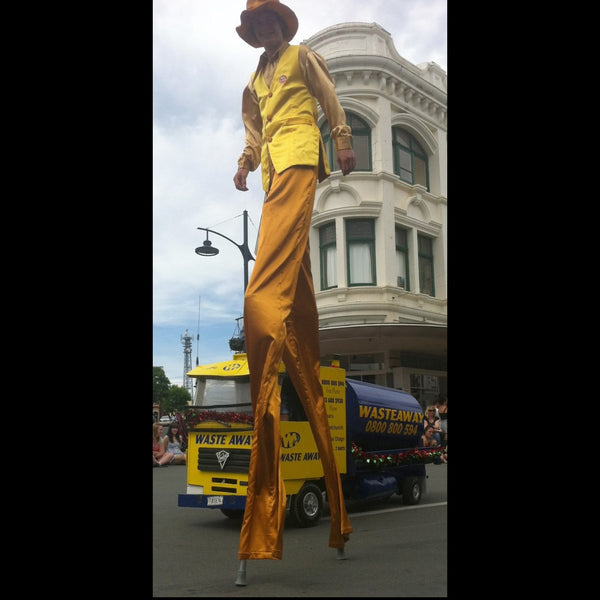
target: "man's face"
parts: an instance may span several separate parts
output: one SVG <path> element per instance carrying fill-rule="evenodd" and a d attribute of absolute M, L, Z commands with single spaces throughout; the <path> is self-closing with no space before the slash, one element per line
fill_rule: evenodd
<path fill-rule="evenodd" d="M 281 45 L 284 40 L 281 23 L 276 13 L 266 10 L 257 13 L 252 20 L 252 28 L 257 39 L 263 47 L 273 47 Z"/>

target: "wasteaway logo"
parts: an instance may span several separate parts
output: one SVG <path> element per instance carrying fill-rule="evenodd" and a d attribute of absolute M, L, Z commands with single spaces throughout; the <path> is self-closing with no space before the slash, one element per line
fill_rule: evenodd
<path fill-rule="evenodd" d="M 368 418 L 381 420 L 413 422 L 419 423 L 423 421 L 423 414 L 414 411 L 393 409 L 383 407 L 359 405 L 360 418 Z"/>
<path fill-rule="evenodd" d="M 241 363 L 234 362 L 223 366 L 222 369 L 223 371 L 228 372 L 238 370 L 242 367 Z"/>
<path fill-rule="evenodd" d="M 195 439 L 195 444 L 207 446 L 205 445 L 215 446 L 228 444 L 238 446 L 251 446 L 251 435 L 247 434 L 213 434 L 196 434 Z"/>
<path fill-rule="evenodd" d="M 363 427 L 363 431 L 369 433 L 383 433 L 391 435 L 400 434 L 408 436 L 417 435 L 418 431 L 418 426 L 423 422 L 423 414 L 415 411 L 393 409 L 382 407 L 360 405 L 359 410 L 359 414 Z"/>
<path fill-rule="evenodd" d="M 287 449 L 293 448 L 295 446 L 300 443 L 301 437 L 299 433 L 295 432 L 287 432 L 282 438 L 281 444 L 282 448 Z"/>
<path fill-rule="evenodd" d="M 290 452 L 289 450 L 300 444 L 301 440 L 301 435 L 297 432 L 287 432 L 282 438 L 281 444 L 283 451 L 281 453 L 281 463 L 304 463 L 308 461 L 320 461 L 320 456 L 318 451 L 303 451 L 301 446 Z"/>
<path fill-rule="evenodd" d="M 223 450 L 220 451 L 215 454 L 217 458 L 220 466 L 222 470 L 223 470 L 228 459 L 230 455 L 227 451 Z"/>

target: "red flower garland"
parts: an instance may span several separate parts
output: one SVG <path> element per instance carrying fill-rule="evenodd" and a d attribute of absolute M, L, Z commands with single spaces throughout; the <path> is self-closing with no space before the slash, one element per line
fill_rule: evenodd
<path fill-rule="evenodd" d="M 352 445 L 352 456 L 356 463 L 360 465 L 361 463 L 374 466 L 381 468 L 387 466 L 391 466 L 401 464 L 424 464 L 431 463 L 437 460 L 441 460 L 441 456 L 446 454 L 447 450 L 445 446 L 439 446 L 431 448 L 414 448 L 395 453 L 379 453 L 365 452 L 353 442 Z"/>
<path fill-rule="evenodd" d="M 197 411 L 189 410 L 185 413 L 184 418 L 186 427 L 190 429 L 202 422 L 209 421 L 215 421 L 223 423 L 230 423 L 253 424 L 254 419 L 252 414 L 246 413 L 239 413 L 231 411 L 227 412 L 220 412 L 212 410 Z"/>

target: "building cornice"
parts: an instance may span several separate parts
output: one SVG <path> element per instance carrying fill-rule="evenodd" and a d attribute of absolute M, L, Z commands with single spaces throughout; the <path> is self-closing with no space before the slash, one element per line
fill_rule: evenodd
<path fill-rule="evenodd" d="M 441 100 L 417 88 L 404 78 L 397 75 L 377 72 L 374 64 L 369 70 L 357 64 L 356 57 L 353 61 L 349 58 L 347 67 L 331 65 L 330 72 L 339 97 L 369 93 L 383 96 L 392 103 L 405 110 L 417 114 L 426 121 L 432 122 L 438 127 L 445 129 L 447 121 L 447 105 L 445 99 Z"/>
<path fill-rule="evenodd" d="M 438 126 L 445 128 L 447 116 L 447 94 L 446 89 L 447 79 L 445 71 L 434 62 L 426 63 L 417 66 L 404 59 L 395 48 L 390 34 L 377 23 L 343 23 L 326 28 L 302 43 L 309 46 L 324 57 L 339 95 L 347 94 L 355 96 L 366 93 L 384 95 L 389 101 L 434 123 Z"/>

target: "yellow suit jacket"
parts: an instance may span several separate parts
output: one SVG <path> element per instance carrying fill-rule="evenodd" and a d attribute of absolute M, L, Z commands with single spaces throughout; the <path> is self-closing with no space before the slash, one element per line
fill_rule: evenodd
<path fill-rule="evenodd" d="M 305 84 L 298 61 L 299 46 L 289 46 L 280 59 L 269 88 L 261 74 L 254 81 L 263 124 L 261 159 L 262 182 L 264 191 L 269 190 L 269 156 L 277 173 L 295 165 L 319 166 L 319 181 L 328 176 L 330 172 L 323 143 L 317 123 L 317 103 Z"/>

